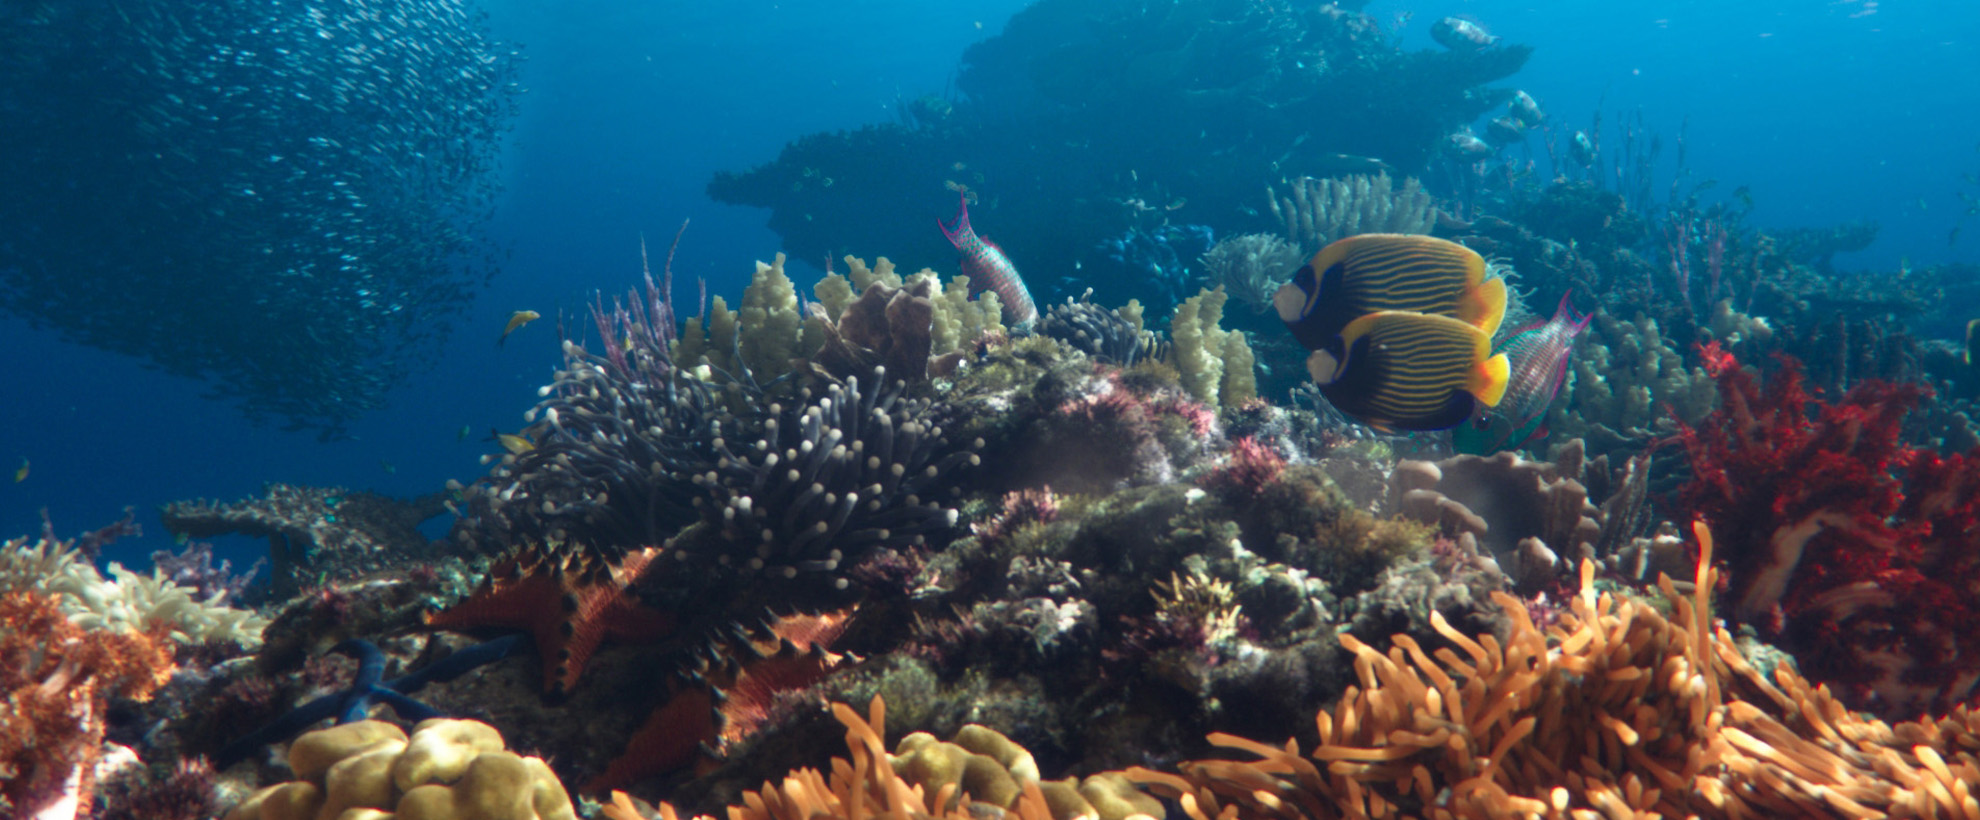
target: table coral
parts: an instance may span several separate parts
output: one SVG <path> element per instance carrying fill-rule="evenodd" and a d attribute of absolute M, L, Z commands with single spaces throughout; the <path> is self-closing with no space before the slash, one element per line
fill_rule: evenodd
<path fill-rule="evenodd" d="M 267 539 L 272 563 L 271 580 L 279 597 L 286 597 L 305 585 L 305 574 L 319 584 L 327 580 L 347 580 L 385 568 L 392 560 L 422 551 L 429 542 L 417 529 L 421 523 L 445 512 L 442 494 L 436 493 L 411 499 L 396 499 L 371 493 L 270 483 L 261 497 L 226 503 L 202 499 L 173 502 L 160 511 L 166 528 L 177 535 L 206 539 L 229 533 Z"/>
<path fill-rule="evenodd" d="M 1680 434 L 1696 476 L 1682 493 L 1685 504 L 1721 532 L 1726 543 L 1732 615 L 1756 624 L 1800 657 L 1803 668 L 1813 679 L 1835 685 L 1845 702 L 1886 715 L 1905 716 L 1969 700 L 1980 680 L 1980 611 L 1972 602 L 1980 571 L 1974 550 L 1980 535 L 1980 451 L 1945 456 L 1903 443 L 1902 422 L 1927 392 L 1922 386 L 1863 382 L 1835 401 L 1818 401 L 1804 392 L 1798 368 L 1790 361 L 1763 386 L 1730 356 L 1711 344 L 1703 354 L 1724 398 L 1721 410 Z"/>

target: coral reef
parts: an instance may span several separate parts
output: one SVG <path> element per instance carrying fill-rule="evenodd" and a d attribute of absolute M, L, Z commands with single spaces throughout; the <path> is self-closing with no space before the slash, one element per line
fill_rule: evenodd
<path fill-rule="evenodd" d="M 1457 649 L 1426 650 L 1406 639 L 1384 654 L 1347 636 L 1360 683 L 1334 709 L 1317 714 L 1319 741 L 1310 753 L 1227 735 L 1213 736 L 1216 745 L 1258 756 L 1253 761 L 1207 760 L 1183 764 L 1178 775 L 1137 767 L 1128 777 L 1180 802 L 1186 815 L 1197 820 L 1226 816 L 1289 818 L 1428 816 L 1443 818 L 1688 816 L 1692 817 L 1953 816 L 1972 808 L 1971 785 L 1979 775 L 1966 751 L 1975 740 L 1974 715 L 1962 706 L 1945 719 L 1889 725 L 1852 716 L 1825 688 L 1813 687 L 1787 667 L 1776 667 L 1770 680 L 1742 657 L 1729 632 L 1713 626 L 1709 605 L 1711 545 L 1701 525 L 1703 556 L 1688 599 L 1666 579 L 1661 584 L 1671 615 L 1650 604 L 1594 591 L 1592 563 L 1582 564 L 1580 589 L 1556 625 L 1541 631 L 1516 598 L 1496 596 L 1515 627 L 1506 640 L 1473 639 L 1439 621 L 1439 630 Z"/>
<path fill-rule="evenodd" d="M 1438 214 L 1432 198 L 1413 177 L 1407 179 L 1398 187 L 1386 173 L 1374 175 L 1355 175 L 1332 179 L 1303 177 L 1288 184 L 1289 190 L 1284 196 L 1268 189 L 1267 196 L 1273 218 L 1283 223 L 1283 237 L 1298 247 L 1298 257 L 1310 254 L 1338 239 L 1366 233 L 1429 234 Z"/>
<path fill-rule="evenodd" d="M 1389 509 L 1414 520 L 1438 525 L 1447 537 L 1474 540 L 1484 556 L 1491 558 L 1523 594 L 1560 593 L 1572 587 L 1571 569 L 1584 560 L 1612 563 L 1646 531 L 1648 456 L 1634 457 L 1613 475 L 1606 455 L 1589 461 L 1578 438 L 1555 447 L 1548 461 L 1533 461 L 1505 451 L 1490 457 L 1463 455 L 1436 462 L 1401 460 L 1393 473 Z M 1616 491 L 1607 497 L 1591 495 L 1590 484 L 1599 492 L 1613 486 Z"/>
<path fill-rule="evenodd" d="M 1167 359 L 1166 342 L 1154 332 L 1143 329 L 1141 304 L 1132 300 L 1122 308 L 1108 309 L 1092 304 L 1090 289 L 1077 302 L 1068 297 L 1066 302 L 1049 306 L 1043 315 L 1038 329 L 1039 333 L 1065 343 L 1096 361 L 1128 368 L 1144 358 Z"/>
<path fill-rule="evenodd" d="M 425 624 L 433 628 L 459 630 L 489 627 L 527 631 L 533 637 L 543 664 L 543 689 L 553 695 L 573 689 L 593 651 L 605 640 L 653 641 L 672 633 L 678 624 L 671 614 L 645 607 L 631 590 L 661 550 L 651 547 L 628 552 L 610 563 L 583 550 L 560 549 L 553 545 L 542 548 L 524 547 L 494 563 L 479 589 L 465 600 L 445 610 L 427 614 Z"/>
<path fill-rule="evenodd" d="M 1925 395 L 1920 386 L 1866 381 L 1832 402 L 1817 401 L 1804 392 L 1798 369 L 1790 361 L 1762 385 L 1729 354 L 1709 345 L 1703 355 L 1724 399 L 1719 411 L 1680 432 L 1695 478 L 1683 488 L 1684 503 L 1724 535 L 1732 616 L 1756 625 L 1795 654 L 1809 678 L 1834 687 L 1843 703 L 1890 717 L 1908 717 L 1969 701 L 1980 678 L 1980 655 L 1970 590 L 1975 583 L 1973 549 L 1980 540 L 1980 450 L 1950 456 L 1909 446 L 1900 440 L 1902 420 Z"/>
<path fill-rule="evenodd" d="M 95 764 L 100 757 L 111 697 L 143 700 L 167 681 L 173 669 L 172 652 L 161 634 L 88 629 L 73 623 L 58 604 L 58 594 L 16 589 L 0 591 L 0 695 L 4 695 L 4 708 L 0 708 L 0 813 L 10 817 L 70 817 L 94 794 Z"/>
<path fill-rule="evenodd" d="M 1167 362 L 1181 373 L 1183 386 L 1196 399 L 1212 406 L 1235 406 L 1257 396 L 1255 358 L 1243 332 L 1219 328 L 1228 295 L 1220 287 L 1214 290 L 1203 290 L 1177 307 L 1171 320 L 1170 334 L 1173 344 Z"/>
<path fill-rule="evenodd" d="M 1712 381 L 1699 366 L 1688 365 L 1671 342 L 1664 337 L 1655 321 L 1641 316 L 1632 321 L 1619 320 L 1605 310 L 1595 313 L 1591 325 L 1577 343 L 1570 364 L 1572 374 L 1564 390 L 1565 400 L 1556 401 L 1546 423 L 1558 439 L 1581 438 L 1595 454 L 1640 446 L 1651 439 L 1674 432 L 1673 422 L 1694 424 L 1712 410 L 1717 397 Z"/>
<path fill-rule="evenodd" d="M 45 536 L 31 545 L 25 537 L 0 543 L 0 591 L 32 591 L 57 595 L 56 602 L 72 621 L 86 629 L 149 633 L 161 630 L 179 646 L 233 644 L 249 649 L 259 644 L 267 621 L 253 610 L 233 608 L 226 603 L 233 593 L 231 586 L 214 589 L 197 598 L 200 588 L 181 586 L 165 576 L 166 568 L 154 569 L 151 575 L 138 574 L 114 562 L 109 565 L 110 578 L 106 579 L 72 542 L 55 541 Z"/>
<path fill-rule="evenodd" d="M 1256 200 L 1261 181 L 1392 169 L 1394 174 L 1421 174 L 1452 131 L 1508 99 L 1513 91 L 1484 85 L 1517 72 L 1531 51 L 1522 45 L 1463 52 L 1402 50 L 1377 21 L 1346 5 L 1188 2 L 1148 6 L 1049 0 L 1022 9 L 997 33 L 965 52 L 951 99 L 904 105 L 903 121 L 799 137 L 757 168 L 716 174 L 707 189 L 717 201 L 769 208 L 769 226 L 799 259 L 837 258 L 849 248 L 883 247 L 914 261 L 954 258 L 942 236 L 913 215 L 939 216 L 962 189 L 982 222 L 992 222 L 1019 271 L 1096 269 L 1110 252 L 1094 240 L 1192 225 L 1241 226 L 1232 232 L 1274 230 Z M 1040 304 L 1075 295 L 1089 283 L 1102 303 L 1169 304 L 1163 282 L 1107 277 L 1074 285 L 1033 281 Z"/>
<path fill-rule="evenodd" d="M 501 733 L 483 722 L 440 718 L 418 722 L 409 736 L 394 724 L 365 720 L 305 734 L 291 745 L 287 760 L 296 780 L 262 788 L 227 813 L 226 820 L 282 820 L 315 817 L 395 817 L 410 820 L 576 820 L 577 814 L 557 777 L 539 757 L 523 757 L 508 750 Z"/>
<path fill-rule="evenodd" d="M 1274 293 L 1300 268 L 1302 256 L 1298 247 L 1277 236 L 1266 234 L 1245 234 L 1225 238 L 1217 243 L 1202 259 L 1207 284 L 1224 290 L 1250 308 L 1253 314 L 1262 314 L 1271 309 Z"/>
<path fill-rule="evenodd" d="M 161 512 L 165 527 L 171 532 L 193 538 L 211 538 L 228 533 L 268 539 L 274 597 L 286 598 L 303 587 L 348 580 L 386 568 L 396 561 L 429 553 L 428 541 L 417 529 L 419 524 L 444 512 L 445 495 L 437 493 L 406 500 L 335 488 L 311 488 L 273 482 L 261 498 L 228 503 L 200 499 L 170 503 Z"/>
<path fill-rule="evenodd" d="M 364 719 L 374 702 L 390 706 L 403 719 L 416 721 L 442 717 L 437 709 L 409 698 L 429 683 L 449 681 L 473 669 L 506 657 L 520 638 L 512 634 L 461 650 L 412 673 L 386 681 L 383 676 L 387 658 L 376 645 L 364 640 L 348 640 L 332 648 L 330 652 L 351 657 L 359 663 L 351 683 L 341 691 L 312 700 L 270 724 L 233 741 L 216 757 L 220 766 L 229 766 L 265 745 L 288 740 L 313 725 L 334 716 L 341 725 Z"/>
<path fill-rule="evenodd" d="M 1098 775 L 1081 780 L 1041 781 L 1028 752 L 996 731 L 973 725 L 959 731 L 952 743 L 921 732 L 903 738 L 892 755 L 885 751 L 886 722 L 883 700 L 875 697 L 865 718 L 843 704 L 833 704 L 833 715 L 844 725 L 851 759 L 834 758 L 830 780 L 816 768 L 794 770 L 780 783 L 767 783 L 759 790 L 745 794 L 743 805 L 731 808 L 731 820 L 769 820 L 776 817 L 855 818 L 876 815 L 890 817 L 976 818 L 997 810 L 1034 820 L 1072 820 L 1080 817 L 1117 820 L 1158 816 L 1162 806 L 1115 775 Z M 663 803 L 657 810 L 616 791 L 601 813 L 607 820 L 678 820 L 680 815 L 672 805 Z"/>

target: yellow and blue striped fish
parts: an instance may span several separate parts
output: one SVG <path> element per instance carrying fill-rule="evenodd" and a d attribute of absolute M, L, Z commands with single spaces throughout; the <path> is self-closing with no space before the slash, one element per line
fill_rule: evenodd
<path fill-rule="evenodd" d="M 1378 311 L 1349 322 L 1340 335 L 1346 355 L 1337 358 L 1325 348 L 1314 350 L 1307 359 L 1309 373 L 1325 397 L 1341 412 L 1382 431 L 1425 431 L 1454 428 L 1483 407 L 1494 407 L 1503 399 L 1511 375 L 1507 355 L 1490 353 L 1490 336 L 1475 326 L 1452 317 L 1407 311 Z"/>
<path fill-rule="evenodd" d="M 1475 327 L 1490 338 L 1503 320 L 1508 296 L 1504 280 L 1489 277 L 1485 260 L 1476 252 L 1460 244 L 1428 236 L 1393 234 L 1363 234 L 1335 241 L 1316 253 L 1274 296 L 1274 307 L 1297 339 L 1310 350 L 1328 349 L 1337 359 L 1345 353 L 1338 340 L 1346 327 L 1359 318 L 1378 311 L 1405 311 L 1450 317 Z"/>

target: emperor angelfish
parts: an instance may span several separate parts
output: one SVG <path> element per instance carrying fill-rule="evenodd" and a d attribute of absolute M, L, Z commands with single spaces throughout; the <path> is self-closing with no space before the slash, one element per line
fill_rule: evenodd
<path fill-rule="evenodd" d="M 1308 371 L 1324 396 L 1341 412 L 1382 431 L 1424 431 L 1449 429 L 1502 400 L 1509 380 L 1509 363 L 1505 354 L 1490 354 L 1490 336 L 1471 324 L 1446 316 L 1394 310 L 1371 313 L 1349 323 L 1340 336 L 1347 354 L 1338 360 L 1325 349 L 1314 350 L 1307 359 Z"/>
<path fill-rule="evenodd" d="M 1489 339 L 1502 322 L 1507 302 L 1506 284 L 1501 279 L 1489 278 L 1486 262 L 1479 254 L 1463 245 L 1429 236 L 1394 234 L 1363 234 L 1335 241 L 1316 253 L 1273 297 L 1274 308 L 1299 342 L 1310 350 L 1326 349 L 1339 360 L 1346 354 L 1338 339 L 1348 323 L 1375 311 L 1396 310 L 1447 316 L 1479 328 Z"/>

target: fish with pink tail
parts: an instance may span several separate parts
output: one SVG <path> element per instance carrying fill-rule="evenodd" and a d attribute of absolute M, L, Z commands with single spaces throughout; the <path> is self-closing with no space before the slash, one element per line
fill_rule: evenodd
<path fill-rule="evenodd" d="M 953 224 L 938 223 L 947 238 L 961 252 L 961 271 L 969 278 L 972 294 L 991 289 L 998 294 L 1006 322 L 1015 329 L 1027 329 L 1037 317 L 1036 307 L 1016 268 L 1000 248 L 977 235 L 970 226 L 966 196 L 961 202 L 958 214 Z"/>
<path fill-rule="evenodd" d="M 1553 318 L 1513 331 L 1493 352 L 1506 354 L 1510 361 L 1509 385 L 1501 402 L 1491 411 L 1454 430 L 1453 445 L 1458 452 L 1481 455 L 1525 446 L 1548 436 L 1545 420 L 1551 405 L 1567 382 L 1569 361 L 1576 338 L 1588 325 L 1593 315 L 1578 315 L 1572 307 L 1571 293 L 1563 297 Z"/>

